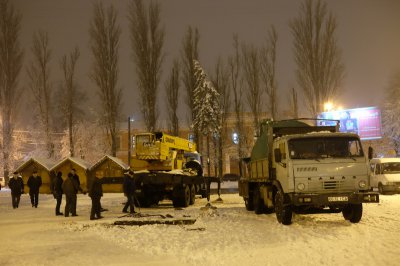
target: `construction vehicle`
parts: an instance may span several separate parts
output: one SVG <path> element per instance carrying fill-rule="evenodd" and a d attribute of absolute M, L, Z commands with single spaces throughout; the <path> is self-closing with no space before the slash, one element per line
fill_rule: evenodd
<path fill-rule="evenodd" d="M 156 204 L 160 201 L 166 198 L 172 200 L 175 207 L 187 207 L 195 202 L 195 195 L 198 194 L 205 196 L 205 181 L 203 177 L 200 154 L 196 150 L 196 145 L 191 141 L 159 132 L 153 133 L 143 133 L 135 135 L 135 154 L 131 162 L 131 168 L 134 170 L 137 190 L 136 196 L 140 206 L 145 207 Z"/>
<path fill-rule="evenodd" d="M 298 119 L 278 121 L 264 120 L 260 125 L 260 135 L 256 141 L 252 150 L 251 157 L 242 159 L 240 166 L 241 176 L 239 180 L 239 195 L 243 197 L 247 211 L 253 211 L 257 214 L 275 212 L 278 222 L 287 225 L 291 224 L 293 213 L 307 214 L 312 213 L 337 213 L 342 212 L 345 219 L 357 224 L 362 218 L 362 203 L 379 203 L 379 194 L 372 191 L 370 186 L 368 160 L 363 151 L 360 139 L 357 134 L 339 132 L 339 120 L 328 120 L 335 125 L 325 126 L 318 126 L 322 124 L 329 124 L 321 119 Z M 368 153 L 368 157 L 372 158 L 372 148 Z"/>

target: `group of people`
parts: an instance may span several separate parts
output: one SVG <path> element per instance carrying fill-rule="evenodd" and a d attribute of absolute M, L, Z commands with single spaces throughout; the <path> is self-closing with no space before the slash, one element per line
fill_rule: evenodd
<path fill-rule="evenodd" d="M 22 178 L 18 173 L 19 172 L 14 172 L 12 177 L 9 182 L 9 188 L 11 189 L 12 205 L 14 209 L 19 207 L 20 198 L 21 196 L 24 192 L 24 184 Z M 33 207 L 37 208 L 38 207 L 39 197 L 39 189 L 42 184 L 42 180 L 40 176 L 38 174 L 36 170 L 34 170 L 32 174 L 28 179 L 27 184 L 29 188 L 29 193 L 32 206 Z"/>
<path fill-rule="evenodd" d="M 55 216 L 64 215 L 65 217 L 74 216 L 78 216 L 76 211 L 77 199 L 77 194 L 79 191 L 84 194 L 87 194 L 81 187 L 79 177 L 76 173 L 76 169 L 71 169 L 66 179 L 62 179 L 62 172 L 59 171 L 51 184 L 51 190 L 56 201 Z M 101 206 L 100 200 L 103 195 L 102 182 L 101 183 L 102 174 L 100 171 L 95 173 L 94 178 L 89 182 L 88 189 L 92 204 L 90 216 L 90 220 L 102 219 L 101 212 L 105 210 Z M 128 207 L 130 213 L 135 213 L 135 183 L 133 171 L 130 170 L 125 173 L 123 187 L 124 194 L 127 198 L 127 201 L 122 210 L 124 213 L 128 213 Z M 24 184 L 21 176 L 17 172 L 13 172 L 13 176 L 10 180 L 8 185 L 11 190 L 12 203 L 13 209 L 18 208 L 21 196 L 24 192 Z M 29 188 L 29 193 L 31 201 L 32 207 L 38 208 L 39 198 L 39 189 L 42 184 L 42 180 L 35 169 L 32 174 L 28 179 L 27 184 Z M 60 211 L 63 193 L 65 196 L 66 201 L 64 213 Z"/>

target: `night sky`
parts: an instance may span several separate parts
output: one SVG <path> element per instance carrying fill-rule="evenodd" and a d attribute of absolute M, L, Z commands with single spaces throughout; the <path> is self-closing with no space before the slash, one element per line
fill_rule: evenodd
<path fill-rule="evenodd" d="M 277 65 L 280 106 L 279 112 L 285 109 L 288 102 L 287 92 L 291 87 L 298 88 L 294 75 L 295 66 L 292 49 L 292 38 L 288 22 L 298 16 L 300 1 L 286 0 L 257 0 L 253 1 L 233 0 L 203 0 L 199 1 L 183 0 L 161 0 L 161 19 L 166 28 L 164 52 L 166 56 L 163 66 L 163 78 L 169 73 L 172 59 L 180 54 L 184 33 L 189 25 L 199 28 L 200 36 L 199 50 L 201 63 L 208 73 L 212 72 L 218 56 L 225 58 L 232 52 L 232 37 L 235 32 L 239 35 L 239 40 L 259 46 L 265 42 L 268 29 L 272 23 L 278 32 Z M 343 52 L 342 58 L 346 69 L 346 76 L 341 93 L 336 100 L 336 104 L 346 108 L 373 106 L 379 105 L 383 99 L 383 91 L 392 75 L 400 69 L 400 0 L 336 0 L 327 2 L 328 7 L 336 16 L 338 24 L 338 44 Z M 12 0 L 13 5 L 22 13 L 21 43 L 25 52 L 25 66 L 31 59 L 32 33 L 40 29 L 48 32 L 53 55 L 52 62 L 52 81 L 55 87 L 61 78 L 59 63 L 61 56 L 68 53 L 77 45 L 82 53 L 78 63 L 78 80 L 81 87 L 87 91 L 91 99 L 88 103 L 88 108 L 95 106 L 97 102 L 95 87 L 88 77 L 92 60 L 92 56 L 89 47 L 89 26 L 92 16 L 92 1 L 72 0 Z M 140 120 L 134 66 L 132 61 L 127 14 L 128 0 L 111 1 L 104 1 L 107 7 L 111 2 L 117 7 L 122 34 L 120 41 L 120 75 L 119 86 L 124 89 L 123 112 L 126 116 L 131 115 Z M 161 81 L 159 97 L 159 111 L 165 114 L 164 91 L 164 81 Z M 20 85 L 27 87 L 26 69 L 22 69 Z M 185 120 L 186 106 L 180 106 L 181 120 Z M 183 88 L 180 93 L 183 100 L 184 92 Z M 300 103 L 302 110 L 304 105 Z"/>

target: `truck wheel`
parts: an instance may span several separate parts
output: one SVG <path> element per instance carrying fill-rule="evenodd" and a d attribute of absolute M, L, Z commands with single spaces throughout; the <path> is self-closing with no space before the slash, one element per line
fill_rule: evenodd
<path fill-rule="evenodd" d="M 190 205 L 193 205 L 195 202 L 195 198 L 196 192 L 195 185 L 190 185 Z"/>
<path fill-rule="evenodd" d="M 362 207 L 362 203 L 358 203 L 360 204 L 349 204 L 344 207 L 342 213 L 345 220 L 349 220 L 352 223 L 357 223 L 361 220 L 362 216 L 363 209 Z"/>
<path fill-rule="evenodd" d="M 254 192 L 253 196 L 254 206 L 254 210 L 256 214 L 261 214 L 265 212 L 265 206 L 263 201 L 258 190 L 258 189 Z"/>
<path fill-rule="evenodd" d="M 283 192 L 279 190 L 276 194 L 275 196 L 275 200 L 274 202 L 276 215 L 278 222 L 283 224 L 285 225 L 289 225 L 291 224 L 292 216 L 292 209 L 290 205 L 285 205 L 284 202 L 284 194 Z"/>
<path fill-rule="evenodd" d="M 378 190 L 379 194 L 382 194 L 383 196 L 384 192 L 384 191 L 382 183 L 379 183 L 378 186 Z"/>
<path fill-rule="evenodd" d="M 251 211 L 255 210 L 254 209 L 253 193 L 250 190 L 249 192 L 249 196 L 248 198 L 244 198 L 246 209 L 246 210 Z"/>
<path fill-rule="evenodd" d="M 182 190 L 183 193 L 182 198 L 183 207 L 188 207 L 190 204 L 190 200 L 191 196 L 190 189 L 188 185 L 186 185 Z"/>

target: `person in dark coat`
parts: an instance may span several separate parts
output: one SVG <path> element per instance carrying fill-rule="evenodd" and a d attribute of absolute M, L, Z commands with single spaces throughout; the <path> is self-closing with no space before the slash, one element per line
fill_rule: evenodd
<path fill-rule="evenodd" d="M 76 173 L 76 169 L 72 168 L 70 171 L 70 173 L 74 176 L 72 177 L 74 178 L 80 187 L 80 184 L 81 186 L 79 177 Z"/>
<path fill-rule="evenodd" d="M 128 207 L 130 208 L 130 213 L 135 213 L 134 206 L 134 205 L 135 183 L 133 170 L 132 172 L 131 170 L 127 172 L 126 171 L 124 178 L 123 189 L 124 193 L 127 198 L 127 201 L 122 211 L 122 212 L 127 213 Z"/>
<path fill-rule="evenodd" d="M 65 211 L 64 213 L 65 217 L 68 217 L 70 213 L 74 216 L 78 216 L 76 212 L 77 195 L 78 191 L 79 191 L 83 192 L 79 185 L 75 179 L 72 173 L 69 173 L 67 179 L 63 182 L 62 187 L 63 193 L 65 194 L 66 200 Z"/>
<path fill-rule="evenodd" d="M 103 195 L 102 184 L 102 183 L 101 179 L 102 175 L 100 172 L 96 172 L 95 176 L 89 186 L 89 197 L 90 195 L 92 201 L 92 205 L 90 217 L 90 220 L 100 219 L 104 217 L 102 216 L 101 215 L 101 207 L 100 200 Z"/>
<path fill-rule="evenodd" d="M 10 189 L 11 189 L 12 203 L 13 209 L 18 208 L 20 200 L 21 194 L 25 193 L 24 192 L 24 186 L 22 178 L 18 175 L 18 172 L 14 172 L 13 175 L 8 184 Z"/>
<path fill-rule="evenodd" d="M 56 216 L 61 215 L 64 213 L 60 212 L 60 208 L 62 200 L 62 196 L 63 192 L 62 187 L 63 181 L 62 176 L 62 172 L 59 171 L 57 174 L 56 179 L 55 177 L 52 183 L 52 191 L 53 195 L 57 202 L 56 205 L 55 214 Z"/>
<path fill-rule="evenodd" d="M 29 188 L 29 193 L 31 201 L 32 207 L 33 207 L 37 208 L 39 199 L 39 189 L 42 184 L 42 180 L 40 176 L 38 175 L 37 170 L 34 170 L 32 174 L 28 179 L 27 184 Z"/>

